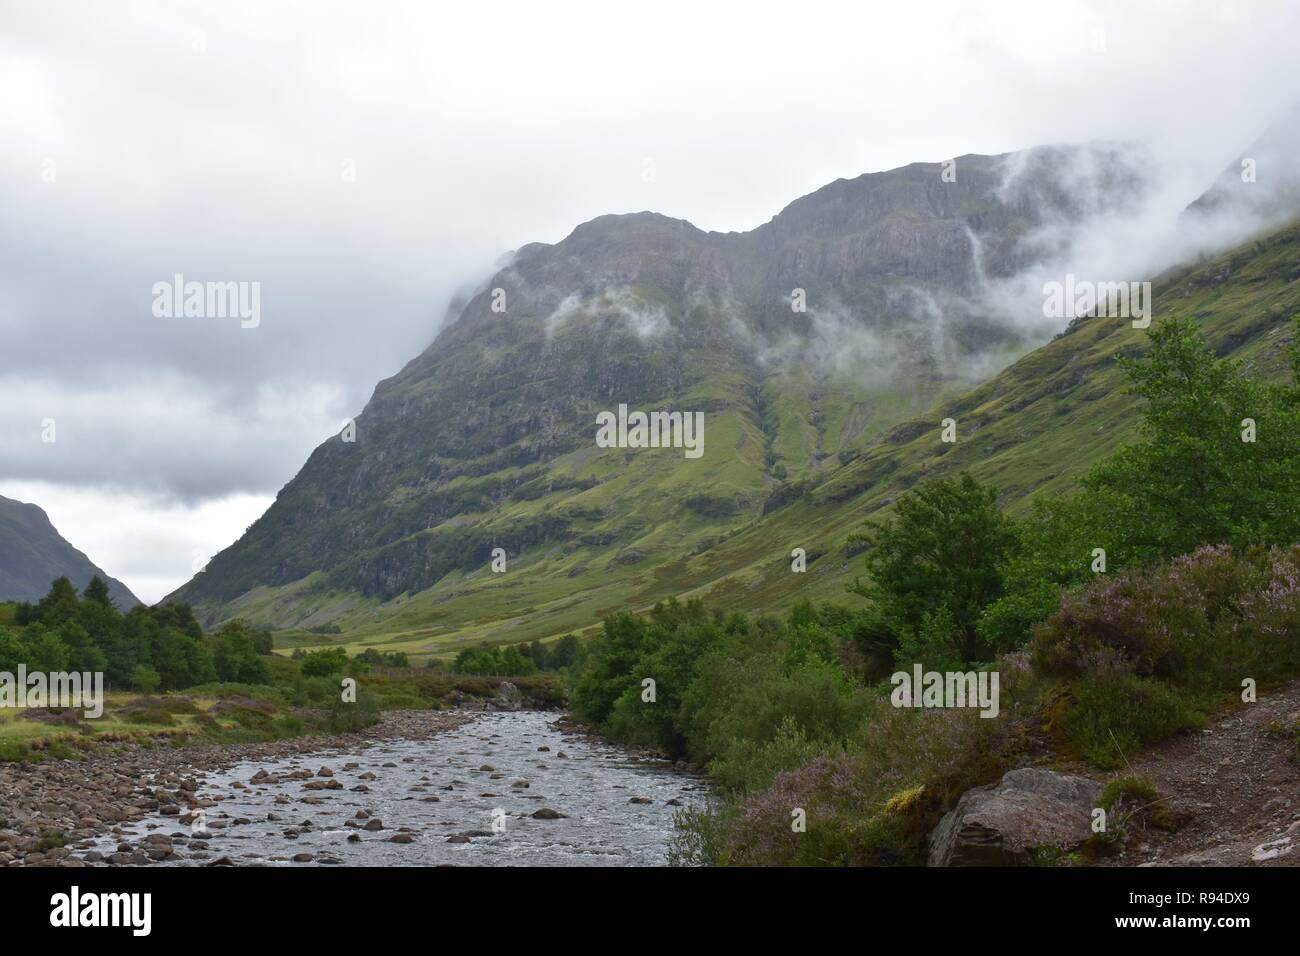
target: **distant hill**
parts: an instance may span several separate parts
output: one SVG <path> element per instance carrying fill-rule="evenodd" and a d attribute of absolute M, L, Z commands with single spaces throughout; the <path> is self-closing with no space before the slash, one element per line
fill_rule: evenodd
<path fill-rule="evenodd" d="M 141 603 L 124 584 L 108 575 L 58 533 L 43 510 L 37 506 L 0 496 L 0 600 L 34 601 L 46 595 L 53 580 L 65 575 L 80 591 L 96 574 L 106 582 L 113 600 L 122 611 Z"/>

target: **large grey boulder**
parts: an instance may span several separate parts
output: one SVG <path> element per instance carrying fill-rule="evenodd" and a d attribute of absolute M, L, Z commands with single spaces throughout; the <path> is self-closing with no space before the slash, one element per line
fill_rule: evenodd
<path fill-rule="evenodd" d="M 996 785 L 969 789 L 930 835 L 930 866 L 1024 865 L 1032 862 L 1034 850 L 1050 847 L 1065 851 L 1076 848 L 1091 836 L 1091 815 L 1102 790 L 1102 785 L 1089 779 L 1037 768 L 1009 771 Z"/>

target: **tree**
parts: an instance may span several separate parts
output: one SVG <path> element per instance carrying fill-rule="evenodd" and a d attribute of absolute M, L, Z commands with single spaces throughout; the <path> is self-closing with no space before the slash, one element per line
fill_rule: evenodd
<path fill-rule="evenodd" d="M 79 605 L 76 589 L 67 577 L 61 576 L 53 581 L 50 592 L 38 603 L 35 620 L 48 625 L 56 625 L 77 616 Z"/>
<path fill-rule="evenodd" d="M 137 665 L 132 672 L 131 682 L 135 689 L 147 694 L 151 694 L 157 691 L 161 684 L 162 679 L 158 672 L 144 665 Z"/>
<path fill-rule="evenodd" d="M 96 574 L 83 590 L 83 599 L 107 607 L 117 607 L 111 598 L 107 584 Z"/>
<path fill-rule="evenodd" d="M 1124 448 L 1095 467 L 1084 483 L 1090 493 L 1112 496 L 1107 524 L 1122 530 L 1123 543 L 1136 561 L 1149 562 L 1187 553 L 1204 544 L 1288 544 L 1300 540 L 1300 380 L 1300 346 L 1289 349 L 1293 381 L 1288 385 L 1274 385 L 1248 376 L 1241 361 L 1218 359 L 1190 319 L 1169 319 L 1151 330 L 1151 349 L 1140 359 L 1120 359 L 1131 393 L 1145 400 L 1140 428 L 1144 440 Z"/>
<path fill-rule="evenodd" d="M 253 632 L 240 622 L 235 621 L 228 624 L 212 638 L 213 662 L 218 680 L 227 682 L 250 683 L 265 683 L 269 681 L 269 669 L 259 655 L 253 639 Z"/>
<path fill-rule="evenodd" d="M 309 652 L 302 658 L 301 669 L 304 677 L 327 676 L 343 672 L 349 662 L 347 652 L 341 648 L 333 648 L 325 650 Z"/>
<path fill-rule="evenodd" d="M 549 653 L 548 664 L 550 669 L 557 670 L 571 666 L 578 660 L 579 644 L 577 637 L 571 633 L 561 638 L 554 644 Z"/>
<path fill-rule="evenodd" d="M 958 478 L 932 479 L 899 497 L 894 517 L 868 524 L 866 562 L 871 580 L 855 584 L 855 590 L 872 599 L 897 636 L 920 636 L 923 627 L 933 631 L 935 621 L 951 622 L 955 647 L 967 662 L 988 660 L 991 650 L 975 628 L 982 610 L 1003 595 L 1002 565 L 1014 554 L 1018 543 L 1013 524 L 996 508 L 997 490 L 964 473 Z"/>

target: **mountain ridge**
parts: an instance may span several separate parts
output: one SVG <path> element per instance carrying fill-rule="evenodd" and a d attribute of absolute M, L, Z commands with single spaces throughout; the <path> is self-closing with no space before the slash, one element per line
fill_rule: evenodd
<path fill-rule="evenodd" d="M 731 580 L 753 560 L 724 558 L 762 521 L 833 476 L 860 471 L 857 459 L 917 428 L 916 414 L 969 392 L 972 382 L 952 372 L 977 354 L 1001 354 L 1000 368 L 1028 349 L 1023 336 L 970 304 L 970 290 L 986 275 L 1013 275 L 1035 251 L 1041 226 L 1130 198 L 1138 182 L 1106 148 L 1064 162 L 1057 146 L 1033 154 L 956 160 L 959 189 L 935 209 L 925 197 L 941 183 L 942 164 L 917 164 L 827 185 L 748 233 L 708 233 L 656 212 L 602 216 L 580 225 L 557 244 L 526 244 L 474 294 L 431 346 L 379 386 L 357 421 L 357 442 L 325 441 L 247 534 L 168 600 L 189 600 L 208 622 L 241 615 L 277 628 L 346 628 L 370 644 L 398 638 L 417 654 L 435 652 L 447 641 L 543 636 L 587 626 L 614 609 Z M 708 448 L 724 448 L 692 468 L 658 457 L 593 449 L 594 414 L 619 405 L 705 411 Z M 1056 177 L 1073 162 L 1118 185 L 1112 194 L 1089 188 L 1079 200 Z M 876 213 L 841 208 L 863 179 L 879 193 Z M 805 314 L 791 311 L 791 294 L 803 278 L 812 304 Z M 498 546 L 509 554 L 510 572 L 494 577 L 486 565 Z M 768 589 L 749 574 L 746 592 L 760 598 Z M 774 536 L 793 536 L 779 515 L 770 526 Z M 492 312 L 494 289 L 504 292 L 506 313 Z M 879 242 L 896 249 L 890 257 L 873 254 Z M 967 296 L 956 308 L 945 297 Z"/>
<path fill-rule="evenodd" d="M 35 601 L 45 596 L 53 580 L 65 576 L 80 590 L 96 575 L 108 585 L 110 596 L 123 612 L 141 603 L 126 585 L 107 574 L 59 534 L 43 509 L 36 505 L 0 496 L 0 600 Z"/>

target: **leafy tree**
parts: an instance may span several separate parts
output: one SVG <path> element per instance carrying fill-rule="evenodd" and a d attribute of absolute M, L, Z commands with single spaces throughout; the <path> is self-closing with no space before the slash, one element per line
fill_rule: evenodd
<path fill-rule="evenodd" d="M 157 691 L 161 685 L 162 678 L 158 672 L 144 665 L 137 665 L 131 673 L 131 684 L 138 690 L 144 693 L 151 694 Z"/>
<path fill-rule="evenodd" d="M 67 646 L 59 639 L 57 635 L 41 625 L 30 626 L 25 635 L 26 654 L 27 658 L 25 662 L 30 671 L 56 672 L 67 671 L 70 665 L 71 655 Z"/>
<path fill-rule="evenodd" d="M 453 672 L 465 674 L 521 676 L 535 673 L 538 669 L 532 657 L 527 654 L 528 647 L 512 646 L 492 648 L 484 646 L 474 649 L 466 649 L 458 654 L 453 664 Z"/>
<path fill-rule="evenodd" d="M 933 612 L 926 612 L 917 631 L 902 634 L 896 656 L 899 665 L 921 663 L 929 669 L 944 671 L 961 669 L 965 663 L 959 645 L 959 630 L 947 605 L 943 606 Z"/>
<path fill-rule="evenodd" d="M 396 668 L 406 668 L 410 666 L 408 655 L 404 652 L 380 652 L 373 648 L 367 648 L 356 656 L 354 660 L 363 664 L 374 665 Z"/>
<path fill-rule="evenodd" d="M 608 719 L 617 700 L 634 687 L 639 691 L 643 675 L 637 673 L 640 660 L 652 647 L 647 618 L 622 611 L 604 619 L 602 637 L 587 647 L 582 670 L 575 684 L 573 695 L 573 709 L 581 718 L 600 724 Z"/>
<path fill-rule="evenodd" d="M 327 676 L 343 672 L 347 668 L 349 661 L 346 651 L 341 648 L 332 648 L 324 650 L 309 652 L 303 657 L 301 663 L 301 669 L 304 677 Z"/>
<path fill-rule="evenodd" d="M 76 616 L 79 606 L 76 589 L 67 577 L 60 577 L 52 582 L 51 591 L 37 604 L 34 619 L 48 625 L 59 624 Z"/>
<path fill-rule="evenodd" d="M 1203 544 L 1282 544 L 1300 540 L 1300 368 L 1300 347 L 1290 349 L 1292 383 L 1273 385 L 1248 376 L 1241 361 L 1217 359 L 1191 319 L 1170 319 L 1151 329 L 1151 349 L 1140 359 L 1120 359 L 1131 393 L 1145 400 L 1141 427 L 1142 441 L 1124 448 L 1094 468 L 1084 483 L 1090 493 L 1110 495 L 1109 526 L 1123 530 L 1123 543 L 1135 559 L 1146 562 L 1188 553 Z M 1253 440 L 1245 441 L 1249 418 L 1253 423 Z"/>
<path fill-rule="evenodd" d="M 139 607 L 133 609 L 131 613 L 138 613 L 149 617 L 163 627 L 171 628 L 197 641 L 203 637 L 202 629 L 189 604 L 160 604 L 149 608 Z"/>
<path fill-rule="evenodd" d="M 215 679 L 216 675 L 211 649 L 174 630 L 158 628 L 150 639 L 152 665 L 161 676 L 163 690 L 180 689 Z"/>
<path fill-rule="evenodd" d="M 251 683 L 265 683 L 269 681 L 269 671 L 266 664 L 259 655 L 253 637 L 254 633 L 241 622 L 235 621 L 227 624 L 211 639 L 213 659 L 217 679 L 226 682 Z"/>
<path fill-rule="evenodd" d="M 1288 351 L 1292 382 L 1280 386 L 1251 377 L 1242 362 L 1218 359 L 1190 319 L 1171 319 L 1151 330 L 1151 348 L 1139 358 L 1120 358 L 1130 393 L 1143 400 L 1140 440 L 1098 463 L 1084 480 L 1084 490 L 1070 498 L 1036 502 L 1033 514 L 1018 530 L 1024 545 L 1002 568 L 1007 593 L 984 611 L 978 627 L 986 642 L 997 651 L 1023 645 L 1034 625 L 1054 613 L 1064 591 L 1092 582 L 1095 549 L 1104 550 L 1107 573 L 1158 563 L 1207 545 L 1284 545 L 1300 540 L 1300 398 L 1300 329 Z"/>
<path fill-rule="evenodd" d="M 864 536 L 869 548 L 866 559 L 870 582 L 858 582 L 854 589 L 871 599 L 897 635 L 918 635 L 929 617 L 945 612 L 953 627 L 952 641 L 965 661 L 988 660 L 991 650 L 976 628 L 982 610 L 1004 594 L 1002 567 L 1015 552 L 1018 544 L 1014 526 L 996 507 L 997 491 L 964 473 L 958 477 L 929 480 L 898 498 L 896 516 L 870 524 Z"/>
<path fill-rule="evenodd" d="M 571 667 L 577 661 L 579 653 L 579 640 L 574 634 L 568 634 L 556 641 L 549 651 L 549 669 L 556 670 Z"/>
<path fill-rule="evenodd" d="M 83 599 L 94 602 L 106 607 L 116 607 L 110 596 L 108 585 L 97 575 L 92 578 L 83 591 Z"/>
<path fill-rule="evenodd" d="M 25 642 L 20 634 L 6 629 L 0 629 L 0 671 L 10 673 L 16 673 L 20 664 L 27 664 L 29 652 Z"/>

